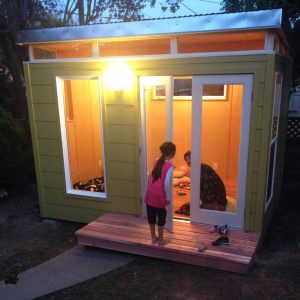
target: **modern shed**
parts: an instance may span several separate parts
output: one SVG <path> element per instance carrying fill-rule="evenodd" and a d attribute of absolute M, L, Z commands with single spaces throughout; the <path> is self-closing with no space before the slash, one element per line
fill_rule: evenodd
<path fill-rule="evenodd" d="M 30 60 L 24 63 L 27 93 L 41 213 L 43 217 L 61 219 L 86 223 L 96 220 L 77 233 L 79 241 L 84 244 L 181 261 L 241 272 L 247 271 L 259 239 L 265 232 L 280 195 L 282 180 L 282 167 L 292 63 L 289 46 L 281 27 L 282 10 L 271 10 L 225 14 L 201 15 L 129 22 L 18 31 L 17 44 L 28 45 Z M 175 170 L 173 201 L 168 210 L 168 227 L 173 230 L 172 242 L 163 249 L 150 245 L 143 210 L 143 197 L 147 181 L 147 174 L 151 169 L 153 161 L 159 156 L 159 145 L 167 139 L 176 143 Z M 201 170 L 206 164 L 215 171 L 224 183 L 227 201 L 225 207 L 205 207 L 201 198 Z M 197 253 L 198 237 L 209 245 L 216 233 L 211 237 L 207 229 L 210 224 L 217 225 L 228 224 L 232 233 L 232 247 L 215 249 Z M 185 163 L 183 157 L 186 150 L 191 150 L 191 177 L 180 178 L 180 167 Z M 182 210 L 187 203 L 190 207 L 190 213 Z"/>

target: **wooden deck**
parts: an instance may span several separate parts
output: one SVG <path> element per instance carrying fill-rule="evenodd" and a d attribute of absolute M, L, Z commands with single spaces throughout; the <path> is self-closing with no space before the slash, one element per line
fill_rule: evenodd
<path fill-rule="evenodd" d="M 239 230 L 229 229 L 228 236 L 231 245 L 212 246 L 210 243 L 219 237 L 219 233 L 209 233 L 209 225 L 191 224 L 186 222 L 174 221 L 174 233 L 166 232 L 165 237 L 171 241 L 166 246 L 159 246 L 151 243 L 149 230 L 147 221 L 145 218 L 128 215 L 107 213 L 82 228 L 76 232 L 78 244 L 130 253 L 196 265 L 211 268 L 240 273 L 247 273 L 251 265 L 252 259 L 258 245 L 260 235 L 253 233 L 246 233 Z M 198 251 L 200 243 L 207 245 L 207 249 L 202 252 Z"/>

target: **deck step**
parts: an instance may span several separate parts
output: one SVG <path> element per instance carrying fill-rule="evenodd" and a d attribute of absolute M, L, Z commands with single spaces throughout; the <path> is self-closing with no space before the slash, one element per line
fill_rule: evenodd
<path fill-rule="evenodd" d="M 230 229 L 228 236 L 230 241 L 230 245 L 224 245 L 216 247 L 211 245 L 212 241 L 220 236 L 216 233 L 209 233 L 208 226 L 204 225 L 187 223 L 187 222 L 174 221 L 174 232 L 164 234 L 169 241 L 168 245 L 160 246 L 151 243 L 148 225 L 145 218 L 128 215 L 107 213 L 82 228 L 76 232 L 78 244 L 135 254 L 163 259 L 217 269 L 241 273 L 247 273 L 251 265 L 253 256 L 257 248 L 260 236 L 255 233 L 246 233 L 242 231 Z M 207 248 L 203 253 L 198 251 L 200 244 L 205 244 Z"/>

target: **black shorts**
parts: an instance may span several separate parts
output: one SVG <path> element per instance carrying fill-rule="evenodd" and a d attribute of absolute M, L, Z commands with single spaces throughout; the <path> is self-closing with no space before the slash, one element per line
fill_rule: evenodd
<path fill-rule="evenodd" d="M 167 212 L 165 208 L 158 208 L 150 206 L 147 203 L 147 211 L 148 223 L 154 225 L 152 224 L 156 224 L 156 220 L 158 226 L 164 226 L 166 222 L 166 216 Z"/>

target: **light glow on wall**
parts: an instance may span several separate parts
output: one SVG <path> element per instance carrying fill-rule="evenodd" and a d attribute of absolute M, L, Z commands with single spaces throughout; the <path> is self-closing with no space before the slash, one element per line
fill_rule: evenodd
<path fill-rule="evenodd" d="M 110 89 L 114 91 L 118 91 L 129 90 L 133 85 L 134 80 L 133 79 L 133 73 L 129 66 L 124 63 L 120 61 L 116 61 L 108 66 L 106 70 L 105 69 L 104 78 L 105 86 Z"/>

